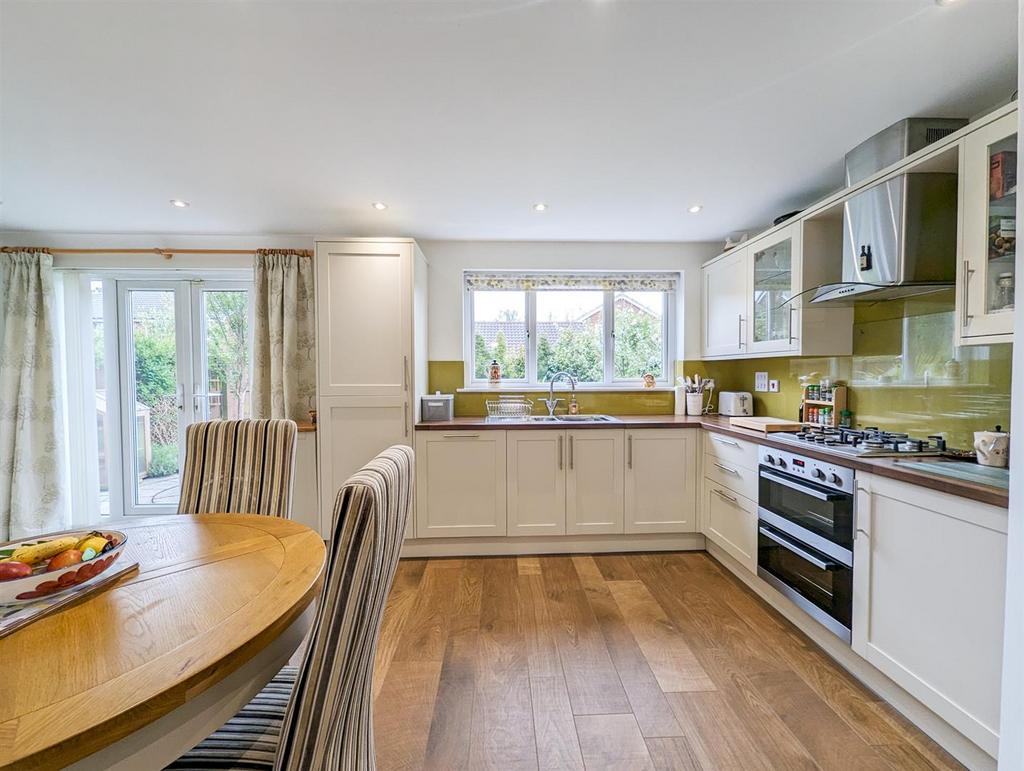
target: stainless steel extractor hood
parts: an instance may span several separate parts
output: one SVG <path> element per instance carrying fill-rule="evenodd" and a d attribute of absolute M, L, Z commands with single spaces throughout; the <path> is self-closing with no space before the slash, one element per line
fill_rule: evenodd
<path fill-rule="evenodd" d="M 910 296 L 935 291 L 955 284 L 956 270 L 957 175 L 953 173 L 922 172 L 904 174 L 864 190 L 844 202 L 844 231 L 842 261 L 842 282 L 818 287 L 812 299 L 813 303 L 871 301 Z M 847 180 L 851 185 L 964 125 L 967 121 L 946 119 L 909 119 L 890 127 L 848 153 L 846 158 Z"/>

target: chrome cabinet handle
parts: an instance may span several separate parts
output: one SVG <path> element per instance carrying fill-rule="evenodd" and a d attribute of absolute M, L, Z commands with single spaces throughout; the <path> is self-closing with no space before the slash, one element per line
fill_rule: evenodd
<path fill-rule="evenodd" d="M 712 435 L 711 437 L 713 441 L 723 444 L 739 447 L 739 445 L 737 442 L 730 440 L 717 437 L 719 436 Z"/>
<path fill-rule="evenodd" d="M 480 434 L 474 433 L 469 433 L 461 432 L 454 434 L 444 434 L 442 438 L 449 439 L 475 439 L 480 437 Z"/>
<path fill-rule="evenodd" d="M 744 319 L 743 314 L 738 314 L 738 347 L 744 347 L 743 330 Z"/>
<path fill-rule="evenodd" d="M 962 320 L 962 326 L 964 329 L 968 328 L 973 315 L 969 313 L 969 285 L 970 279 L 975 271 L 970 266 L 970 261 L 965 259 L 963 262 L 964 272 L 964 278 L 962 290 L 962 301 L 963 305 Z"/>
<path fill-rule="evenodd" d="M 409 378 L 408 355 L 403 356 L 403 390 L 407 392 L 409 389 Z"/>
<path fill-rule="evenodd" d="M 563 436 L 559 435 L 558 440 L 558 467 L 561 471 L 564 467 L 564 446 Z"/>
<path fill-rule="evenodd" d="M 404 434 L 407 438 L 409 434 L 409 403 L 405 401 L 404 406 Z"/>
<path fill-rule="evenodd" d="M 630 470 L 633 468 L 633 439 L 632 435 L 628 435 L 627 440 L 627 447 L 628 451 L 627 466 Z"/>
<path fill-rule="evenodd" d="M 781 537 L 764 527 L 759 527 L 760 534 L 768 538 L 780 546 L 822 570 L 830 571 L 840 566 L 836 563 L 823 561 L 809 552 Z"/>
<path fill-rule="evenodd" d="M 727 467 L 719 463 L 715 462 L 714 465 L 725 472 L 733 474 L 739 476 L 739 472 L 735 469 Z"/>
<path fill-rule="evenodd" d="M 712 488 L 712 491 L 722 498 L 734 504 L 738 504 L 738 500 L 736 497 L 730 496 L 726 494 L 721 490 L 716 488 Z"/>
<path fill-rule="evenodd" d="M 572 470 L 574 469 L 574 438 L 571 434 L 568 439 L 569 445 L 569 469 Z"/>
<path fill-rule="evenodd" d="M 796 339 L 793 333 L 794 327 L 793 313 L 798 309 L 791 305 L 789 309 L 789 344 L 791 347 L 795 339 Z"/>

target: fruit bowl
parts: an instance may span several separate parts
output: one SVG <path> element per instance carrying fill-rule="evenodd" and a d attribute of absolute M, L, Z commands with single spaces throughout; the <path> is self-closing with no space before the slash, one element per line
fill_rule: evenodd
<path fill-rule="evenodd" d="M 121 531 L 101 529 L 89 531 L 80 529 L 41 535 L 28 539 L 0 544 L 0 605 L 14 605 L 31 602 L 40 598 L 58 594 L 94 581 L 119 559 L 127 540 L 127 534 Z"/>

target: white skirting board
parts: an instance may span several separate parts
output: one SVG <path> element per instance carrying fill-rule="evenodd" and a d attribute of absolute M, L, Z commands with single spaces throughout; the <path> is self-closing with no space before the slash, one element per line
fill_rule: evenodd
<path fill-rule="evenodd" d="M 660 551 L 697 551 L 705 549 L 705 537 L 698 533 L 677 534 L 583 535 L 548 537 L 438 538 L 405 540 L 401 554 L 404 558 L 525 555 L 550 554 L 602 553 Z"/>
<path fill-rule="evenodd" d="M 709 540 L 706 547 L 709 554 L 809 637 L 833 659 L 872 692 L 877 694 L 953 756 L 973 771 L 995 771 L 997 763 L 993 758 L 859 656 L 847 645 L 825 629 L 772 587 L 742 566 L 732 557 L 714 543 Z"/>

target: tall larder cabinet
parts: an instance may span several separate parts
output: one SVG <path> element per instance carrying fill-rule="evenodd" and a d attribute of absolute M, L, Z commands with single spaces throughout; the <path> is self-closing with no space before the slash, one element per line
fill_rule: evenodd
<path fill-rule="evenodd" d="M 420 401 L 427 384 L 426 333 L 427 261 L 415 241 L 408 239 L 344 239 L 318 240 L 316 244 L 318 406 L 318 436 L 321 513 L 325 519 L 325 532 L 329 532 L 336 494 L 348 477 L 384 448 L 396 444 L 412 445 Z M 413 536 L 415 518 L 410 516 L 407 537 Z"/>

